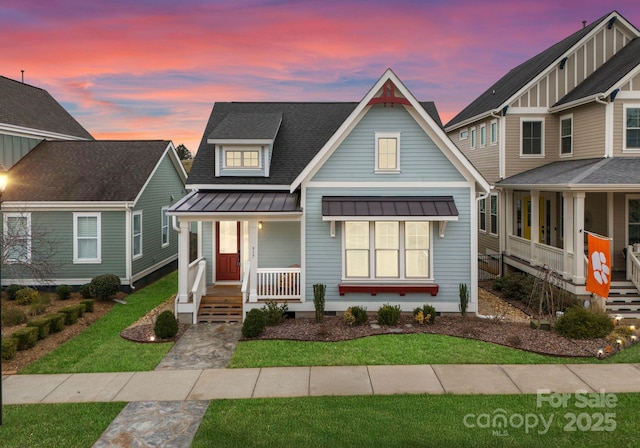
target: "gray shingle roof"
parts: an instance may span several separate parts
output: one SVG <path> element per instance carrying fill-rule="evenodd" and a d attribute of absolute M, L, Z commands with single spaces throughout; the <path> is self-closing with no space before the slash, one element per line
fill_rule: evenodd
<path fill-rule="evenodd" d="M 444 217 L 459 216 L 453 197 L 449 196 L 431 196 L 409 197 L 405 196 L 397 197 L 391 196 L 379 197 L 357 196 L 352 197 L 338 196 L 322 196 L 322 216 L 335 217 L 412 217 Z"/>
<path fill-rule="evenodd" d="M 634 157 L 618 157 L 614 158 L 602 158 L 558 161 L 510 177 L 500 181 L 495 185 L 515 187 L 528 185 L 532 186 L 537 185 L 579 185 L 583 186 L 594 185 L 640 185 L 640 158 Z"/>
<path fill-rule="evenodd" d="M 532 80 L 566 52 L 603 21 L 610 14 L 608 14 L 576 32 L 511 70 L 479 96 L 444 126 L 448 128 L 473 117 L 499 108 L 520 89 Z"/>
<path fill-rule="evenodd" d="M 282 120 L 282 113 L 234 113 L 230 113 L 217 125 L 208 138 L 216 140 L 251 139 L 273 140 L 276 136 L 277 132 Z"/>
<path fill-rule="evenodd" d="M 190 185 L 217 184 L 228 184 L 235 185 L 248 184 L 287 185 L 291 184 L 346 119 L 359 103 L 355 102 L 329 103 L 318 103 L 264 102 L 260 103 L 244 102 L 219 102 L 214 105 L 187 181 Z M 266 116 L 279 115 L 283 118 L 274 142 L 269 177 L 214 177 L 215 153 L 213 144 L 207 144 L 207 140 L 231 113 L 237 116 L 256 114 Z M 441 122 L 435 106 L 432 102 L 421 103 L 427 113 L 441 126 Z"/>
<path fill-rule="evenodd" d="M 3 201 L 131 201 L 135 199 L 154 169 L 170 142 L 166 141 L 43 141 L 9 170 L 9 182 L 3 197 Z"/>
<path fill-rule="evenodd" d="M 586 79 L 553 106 L 557 106 L 605 92 L 615 85 L 619 80 L 640 64 L 640 38 L 635 38 Z"/>
<path fill-rule="evenodd" d="M 93 139 L 90 133 L 79 123 L 45 90 L 0 76 L 0 124 L 5 124 L 40 130 L 87 139 Z"/>

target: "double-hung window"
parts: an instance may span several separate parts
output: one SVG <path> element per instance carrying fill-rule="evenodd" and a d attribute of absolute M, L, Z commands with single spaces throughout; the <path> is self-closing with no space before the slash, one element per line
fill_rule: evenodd
<path fill-rule="evenodd" d="M 4 258 L 6 263 L 10 264 L 17 263 L 31 263 L 31 217 L 30 213 L 23 214 L 9 213 L 4 213 L 4 249 L 5 253 Z"/>
<path fill-rule="evenodd" d="M 473 126 L 470 130 L 470 147 L 471 149 L 475 149 L 477 146 L 477 139 L 476 128 L 474 127 Z"/>
<path fill-rule="evenodd" d="M 348 221 L 344 223 L 345 278 L 354 280 L 363 279 L 426 279 L 430 277 L 429 253 L 430 249 L 430 222 L 416 221 Z"/>
<path fill-rule="evenodd" d="M 493 120 L 490 124 L 490 144 L 492 145 L 496 145 L 498 141 L 498 124 L 497 120 Z"/>
<path fill-rule="evenodd" d="M 486 232 L 486 199 L 481 199 L 479 202 L 479 230 L 483 232 Z"/>
<path fill-rule="evenodd" d="M 484 124 L 483 123 L 480 127 L 480 147 L 482 147 L 486 146 L 486 125 Z"/>
<path fill-rule="evenodd" d="M 169 218 L 167 214 L 169 207 L 165 206 L 166 207 L 162 207 L 161 214 L 161 247 L 165 247 L 169 245 Z"/>
<path fill-rule="evenodd" d="M 561 142 L 560 155 L 571 155 L 573 151 L 573 144 L 572 137 L 573 133 L 572 128 L 572 116 L 565 116 L 560 118 L 560 134 Z"/>
<path fill-rule="evenodd" d="M 400 133 L 375 133 L 375 172 L 390 173 L 396 173 L 400 171 Z"/>
<path fill-rule="evenodd" d="M 142 211 L 135 211 L 132 216 L 132 255 L 134 259 L 142 256 Z"/>
<path fill-rule="evenodd" d="M 543 128 L 543 120 L 523 120 L 521 123 L 521 156 L 544 156 Z"/>
<path fill-rule="evenodd" d="M 624 134 L 625 149 L 634 150 L 640 150 L 640 108 L 636 107 L 625 107 L 625 136 Z"/>
<path fill-rule="evenodd" d="M 495 193 L 490 196 L 490 225 L 489 230 L 490 234 L 494 235 L 498 235 L 498 197 Z"/>
<path fill-rule="evenodd" d="M 74 263 L 101 263 L 101 213 L 74 213 L 73 218 L 73 230 L 74 234 L 73 249 L 73 259 Z"/>
<path fill-rule="evenodd" d="M 225 150 L 225 168 L 239 168 L 243 169 L 248 168 L 260 168 L 259 157 L 259 150 Z"/>

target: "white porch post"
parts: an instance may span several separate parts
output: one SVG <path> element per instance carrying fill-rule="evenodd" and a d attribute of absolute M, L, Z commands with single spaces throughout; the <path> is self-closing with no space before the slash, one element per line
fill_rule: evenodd
<path fill-rule="evenodd" d="M 503 192 L 504 197 L 500 199 L 500 204 L 505 203 L 501 208 L 502 215 L 500 215 L 501 219 L 499 220 L 501 228 L 500 229 L 500 251 L 510 255 L 510 249 L 508 243 L 508 238 L 513 232 L 513 190 L 507 190 Z"/>
<path fill-rule="evenodd" d="M 258 258 L 258 220 L 249 220 L 249 259 L 250 263 L 249 290 L 249 302 L 257 302 L 257 284 L 258 276 L 257 278 Z"/>
<path fill-rule="evenodd" d="M 574 247 L 574 236 L 575 228 L 574 223 L 573 204 L 574 200 L 573 193 L 565 191 L 563 194 L 563 214 L 564 218 L 563 227 L 563 277 L 566 279 L 571 279 L 573 272 L 572 266 L 570 260 L 570 255 L 575 254 Z"/>
<path fill-rule="evenodd" d="M 531 219 L 530 234 L 531 242 L 530 240 L 531 248 L 531 264 L 536 266 L 537 262 L 537 256 L 536 243 L 539 243 L 540 227 L 540 221 L 539 204 L 540 192 L 537 190 L 530 190 L 531 198 Z"/>
<path fill-rule="evenodd" d="M 179 221 L 179 227 L 180 229 L 178 243 L 178 301 L 182 303 L 188 302 L 188 287 L 189 251 L 189 221 Z"/>
<path fill-rule="evenodd" d="M 581 231 L 584 230 L 585 195 L 585 192 L 576 192 L 574 195 L 574 250 L 573 283 L 581 285 L 585 284 L 584 259 L 584 233 Z"/>

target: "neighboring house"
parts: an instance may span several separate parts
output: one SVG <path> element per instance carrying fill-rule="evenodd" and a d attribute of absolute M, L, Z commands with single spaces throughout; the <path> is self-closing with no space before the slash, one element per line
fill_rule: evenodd
<path fill-rule="evenodd" d="M 177 234 L 167 215 L 167 209 L 185 195 L 186 173 L 170 141 L 45 141 L 38 144 L 9 170 L 9 182 L 3 198 L 2 208 L 6 263 L 2 267 L 2 284 L 55 285 L 59 284 L 80 285 L 87 283 L 95 276 L 108 273 L 118 275 L 124 287 L 134 287 L 166 271 L 175 269 L 177 256 Z"/>
<path fill-rule="evenodd" d="M 93 140 L 92 136 L 45 90 L 0 76 L 0 162 L 6 169 L 10 168 L 42 140 Z"/>
<path fill-rule="evenodd" d="M 353 305 L 362 305 L 375 312 L 384 303 L 399 304 L 405 312 L 429 302 L 440 312 L 458 312 L 460 282 L 471 287 L 470 311 L 477 311 L 477 194 L 489 192 L 489 185 L 444 133 L 434 103 L 419 103 L 391 70 L 387 70 L 359 103 L 215 103 L 187 182 L 194 191 L 170 209 L 170 215 L 176 216 L 180 231 L 179 264 L 179 291 L 175 308 L 182 319 L 196 321 L 202 295 L 242 288 L 235 306 L 244 311 L 263 306 L 266 300 L 287 301 L 289 311 L 299 314 L 313 312 L 313 284 L 326 284 L 326 311 L 341 312 Z M 198 259 L 189 264 L 189 229 L 198 227 Z"/>
<path fill-rule="evenodd" d="M 640 265 L 636 254 L 627 249 L 640 241 L 640 31 L 614 10 L 513 69 L 472 102 L 445 126 L 446 133 L 495 188 L 489 198 L 480 202 L 478 214 L 478 246 L 480 254 L 503 254 L 507 265 L 533 274 L 543 264 L 563 277 L 569 290 L 579 295 L 585 295 L 585 229 L 612 238 L 613 280 L 634 278 L 635 288 L 628 283 L 613 284 L 631 292 L 640 287 Z M 608 301 L 609 311 L 634 310 L 637 299 L 630 295 L 616 303 Z M 620 288 L 612 288 L 612 294 L 621 293 Z"/>

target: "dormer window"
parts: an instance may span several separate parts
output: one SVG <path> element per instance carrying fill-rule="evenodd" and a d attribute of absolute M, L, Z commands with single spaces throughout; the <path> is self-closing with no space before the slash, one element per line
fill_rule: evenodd
<path fill-rule="evenodd" d="M 239 150 L 233 149 L 233 150 L 224 150 L 225 158 L 225 168 L 260 168 L 260 159 L 258 150 Z"/>

